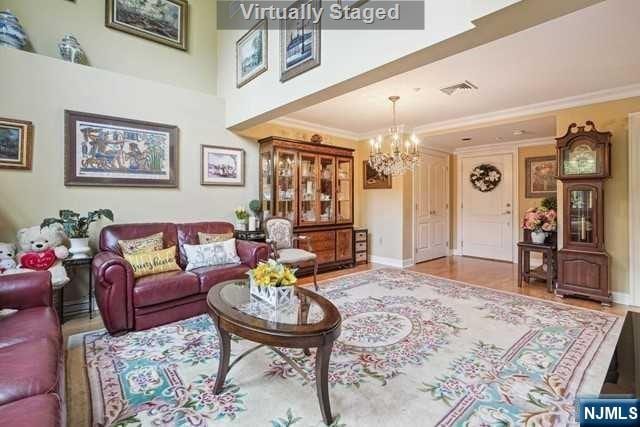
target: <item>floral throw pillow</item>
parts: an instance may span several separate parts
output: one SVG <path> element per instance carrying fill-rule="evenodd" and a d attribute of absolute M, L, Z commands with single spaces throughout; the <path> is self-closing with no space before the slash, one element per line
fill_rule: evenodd
<path fill-rule="evenodd" d="M 240 259 L 237 254 L 235 239 L 232 238 L 222 242 L 217 242 L 200 245 L 183 245 L 188 264 L 185 270 L 189 271 L 200 267 L 221 265 L 228 264 L 236 264 L 240 263 Z"/>
<path fill-rule="evenodd" d="M 128 240 L 119 240 L 118 243 L 123 255 L 130 255 L 140 253 L 158 251 L 163 249 L 163 233 L 161 232 L 152 235 L 140 238 Z"/>
<path fill-rule="evenodd" d="M 233 233 L 213 234 L 198 232 L 198 236 L 200 245 L 212 243 L 222 242 L 234 238 Z"/>

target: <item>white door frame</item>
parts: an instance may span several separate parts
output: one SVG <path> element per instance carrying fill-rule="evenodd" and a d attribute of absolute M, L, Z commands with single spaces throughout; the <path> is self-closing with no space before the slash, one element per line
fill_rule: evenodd
<path fill-rule="evenodd" d="M 450 191 L 451 185 L 450 164 L 451 154 L 446 152 L 431 149 L 420 146 L 420 153 L 443 158 L 447 165 L 446 188 L 446 197 L 448 209 L 448 213 L 446 217 L 446 225 L 448 246 L 449 254 L 451 250 L 451 220 L 450 216 L 451 214 Z M 415 264 L 417 230 L 416 207 L 416 193 L 417 189 L 416 182 L 416 175 L 414 172 L 412 176 L 412 244 L 411 265 Z"/>
<path fill-rule="evenodd" d="M 640 195 L 637 191 L 640 186 L 640 150 L 640 112 L 629 114 L 629 144 L 628 178 L 629 216 L 629 268 L 628 279 L 630 291 L 630 304 L 636 306 L 640 306 Z"/>
<path fill-rule="evenodd" d="M 512 154 L 512 178 L 513 182 L 512 189 L 512 245 L 512 263 L 517 263 L 518 256 L 517 249 L 517 243 L 519 240 L 519 221 L 516 219 L 519 212 L 519 199 L 518 195 L 519 183 L 519 172 L 518 145 L 508 145 L 502 149 L 493 145 L 489 147 L 480 146 L 475 148 L 457 152 L 457 159 L 456 163 L 457 169 L 456 201 L 457 223 L 456 249 L 453 254 L 462 255 L 463 228 L 462 209 L 462 185 L 463 179 L 462 160 L 466 158 L 483 157 L 494 155 Z"/>

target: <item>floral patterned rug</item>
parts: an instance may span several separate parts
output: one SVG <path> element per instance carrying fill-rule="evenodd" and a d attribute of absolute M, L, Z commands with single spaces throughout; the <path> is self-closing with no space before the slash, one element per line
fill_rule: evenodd
<path fill-rule="evenodd" d="M 383 269 L 341 277 L 323 284 L 321 292 L 342 311 L 344 331 L 334 346 L 329 375 L 334 426 L 382 426 L 431 425 L 448 426 L 567 425 L 574 420 L 574 399 L 577 394 L 598 394 L 623 322 L 617 316 L 478 287 L 419 273 L 393 269 Z M 229 372 L 226 392 L 218 396 L 212 394 L 219 352 L 217 338 L 210 319 L 205 315 L 144 331 L 112 338 L 102 330 L 84 335 L 85 356 L 92 397 L 94 425 L 143 426 L 209 426 L 227 424 L 241 426 L 321 426 L 322 422 L 314 384 L 307 381 L 272 350 L 265 348 L 250 354 Z M 301 365 L 312 380 L 314 355 L 307 357 L 299 350 L 282 350 Z M 238 339 L 232 341 L 233 356 L 253 347 L 253 343 Z"/>

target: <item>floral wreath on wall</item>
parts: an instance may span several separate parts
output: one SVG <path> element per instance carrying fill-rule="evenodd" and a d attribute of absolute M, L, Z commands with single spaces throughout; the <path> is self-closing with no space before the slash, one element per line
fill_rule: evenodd
<path fill-rule="evenodd" d="M 502 176 L 501 172 L 494 166 L 490 164 L 481 164 L 473 169 L 470 175 L 470 181 L 474 188 L 482 192 L 489 192 L 496 188 L 499 184 L 501 182 Z"/>

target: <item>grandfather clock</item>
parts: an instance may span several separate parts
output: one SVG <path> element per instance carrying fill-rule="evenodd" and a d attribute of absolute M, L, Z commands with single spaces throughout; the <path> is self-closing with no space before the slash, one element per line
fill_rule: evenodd
<path fill-rule="evenodd" d="M 604 245 L 604 180 L 610 176 L 610 168 L 611 132 L 598 132 L 593 122 L 587 121 L 585 126 L 570 125 L 566 134 L 557 140 L 558 178 L 563 184 L 563 247 L 558 253 L 558 279 L 556 294 L 560 296 L 571 295 L 579 295 L 600 301 L 604 305 L 610 305 L 612 300 L 609 285 L 609 258 Z"/>

